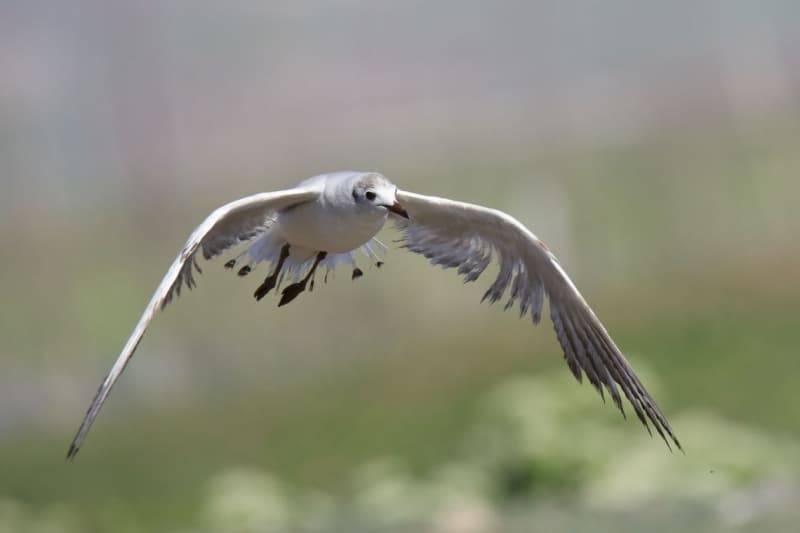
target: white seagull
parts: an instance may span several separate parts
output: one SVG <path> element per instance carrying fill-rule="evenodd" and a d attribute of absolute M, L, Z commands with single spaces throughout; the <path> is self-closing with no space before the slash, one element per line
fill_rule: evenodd
<path fill-rule="evenodd" d="M 344 262 L 352 267 L 353 280 L 364 274 L 356 265 L 355 252 L 360 249 L 378 266 L 382 265 L 379 255 L 387 249 L 376 237 L 391 215 L 402 233 L 403 247 L 446 269 L 454 267 L 466 282 L 476 281 L 496 256 L 500 271 L 482 299 L 494 303 L 510 292 L 505 310 L 517 303 L 522 317 L 529 311 L 534 324 L 540 323 L 545 295 L 549 298 L 550 316 L 567 364 L 579 383 L 584 373 L 603 398 L 604 386 L 624 416 L 620 388 L 649 433 L 651 424 L 670 447 L 669 437 L 680 450 L 679 442 L 666 419 L 613 340 L 546 245 L 514 218 L 495 209 L 402 191 L 379 173 L 350 171 L 318 175 L 304 181 L 292 189 L 249 196 L 217 208 L 192 234 L 170 267 L 105 380 L 101 384 L 69 448 L 67 458 L 75 458 L 110 391 L 134 353 L 156 312 L 165 308 L 185 287 L 195 288 L 194 270 L 201 272 L 196 259 L 199 252 L 208 260 L 243 242 L 251 242 L 244 252 L 224 265 L 245 277 L 261 262 L 269 263 L 271 272 L 253 294 L 259 301 L 287 277 L 293 282 L 282 290 L 279 306 L 287 304 L 308 288 L 313 290 L 316 271 L 322 267 L 329 271 Z"/>

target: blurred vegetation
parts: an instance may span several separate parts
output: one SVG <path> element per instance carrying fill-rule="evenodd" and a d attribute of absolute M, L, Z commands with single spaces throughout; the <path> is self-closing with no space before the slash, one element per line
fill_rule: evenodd
<path fill-rule="evenodd" d="M 736 149 L 750 173 L 738 179 L 714 150 L 703 151 L 688 172 L 656 162 L 679 158 L 686 145 L 663 136 L 656 141 L 603 152 L 571 152 L 507 169 L 498 186 L 477 181 L 486 162 L 475 161 L 474 180 L 461 174 L 412 183 L 414 189 L 448 193 L 462 186 L 487 203 L 511 210 L 551 242 L 662 405 L 686 447 L 686 454 L 671 454 L 632 420 L 625 422 L 588 388 L 571 383 L 548 325 L 535 330 L 496 310 L 476 305 L 481 291 L 394 250 L 383 270 L 370 270 L 360 285 L 340 277 L 286 311 L 250 302 L 248 285 L 209 266 L 198 290 L 161 316 L 104 413 L 85 450 L 74 464 L 62 463 L 64 448 L 85 403 L 187 228 L 182 214 L 164 213 L 142 224 L 169 228 L 154 237 L 129 221 L 141 207 L 121 205 L 60 230 L 69 237 L 54 243 L 47 219 L 4 237 L 17 246 L 0 280 L 13 305 L 1 306 L 6 369 L 4 425 L 11 428 L 1 443 L 0 527 L 8 531 L 525 531 L 530 519 L 552 531 L 654 531 L 783 530 L 797 519 L 800 407 L 796 399 L 798 320 L 794 309 L 799 290 L 790 282 L 799 259 L 788 244 L 799 224 L 791 200 L 800 190 L 793 178 L 800 165 L 795 145 L 775 137 Z M 551 197 L 557 197 L 565 214 L 552 220 Z M 760 207 L 741 206 L 742 196 L 760 199 Z M 35 259 L 54 248 L 59 262 Z M 524 210 L 523 193 L 542 210 Z M 567 178 L 518 178 L 542 174 Z"/>

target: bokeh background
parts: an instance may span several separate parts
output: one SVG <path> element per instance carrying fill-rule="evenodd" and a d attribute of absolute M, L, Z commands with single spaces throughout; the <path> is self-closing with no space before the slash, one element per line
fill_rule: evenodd
<path fill-rule="evenodd" d="M 791 531 L 800 519 L 799 276 L 800 268 L 800 4 L 793 1 L 382 2 L 366 1 L 1 1 L 0 12 L 0 532 L 33 532 L 370 532 Z M 256 305 L 251 295 L 261 276 L 239 280 L 215 264 L 206 265 L 201 287 L 159 316 L 74 464 L 63 457 L 84 410 L 170 262 L 192 228 L 216 206 L 245 194 L 285 187 L 313 174 L 342 169 L 379 170 L 406 189 L 490 205 L 512 213 L 549 243 L 658 399 L 687 450 L 676 454 L 570 378 L 548 321 L 538 328 L 479 302 L 487 280 L 465 287 L 453 273 L 431 269 L 421 257 L 392 250 L 385 267 L 352 284 L 346 274 L 278 312 L 273 298 Z"/>

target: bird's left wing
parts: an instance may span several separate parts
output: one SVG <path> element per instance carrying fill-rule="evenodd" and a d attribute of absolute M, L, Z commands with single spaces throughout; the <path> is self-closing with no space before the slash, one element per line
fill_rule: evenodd
<path fill-rule="evenodd" d="M 71 459 L 76 455 L 110 391 L 136 350 L 149 324 L 158 310 L 164 308 L 179 294 L 183 285 L 190 289 L 196 286 L 193 269 L 201 272 L 195 256 L 201 251 L 205 259 L 211 259 L 239 243 L 252 239 L 266 229 L 270 216 L 280 210 L 316 199 L 320 192 L 313 187 L 301 188 L 282 191 L 263 193 L 243 198 L 220 207 L 210 214 L 202 224 L 195 229 L 167 272 L 109 373 L 100 386 L 70 446 L 67 457 Z"/>
<path fill-rule="evenodd" d="M 398 220 L 404 239 L 404 247 L 429 259 L 432 264 L 448 268 L 456 268 L 466 281 L 476 281 L 496 256 L 499 263 L 499 274 L 483 297 L 493 303 L 502 298 L 510 286 L 507 310 L 518 302 L 521 315 L 530 312 L 534 324 L 538 324 L 543 310 L 544 296 L 548 295 L 551 318 L 568 366 L 579 382 L 584 374 L 602 396 L 605 387 L 624 416 L 619 386 L 648 431 L 652 425 L 669 446 L 668 436 L 680 449 L 680 444 L 666 419 L 604 327 L 545 244 L 513 217 L 499 211 L 479 206 L 397 190 L 396 199 L 408 213 L 410 220 Z"/>

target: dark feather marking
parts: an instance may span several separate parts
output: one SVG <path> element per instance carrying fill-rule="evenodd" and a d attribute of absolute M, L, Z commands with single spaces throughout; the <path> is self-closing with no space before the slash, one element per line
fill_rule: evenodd
<path fill-rule="evenodd" d="M 254 296 L 258 302 L 265 297 L 276 285 L 278 280 L 278 276 L 282 274 L 283 267 L 287 258 L 289 257 L 290 251 L 290 244 L 285 244 L 281 249 L 279 257 L 273 273 L 269 275 L 259 287 L 255 291 Z"/>
<path fill-rule="evenodd" d="M 320 262 L 327 256 L 327 252 L 322 251 L 318 253 L 313 264 L 306 275 L 301 281 L 288 286 L 283 290 L 281 299 L 278 306 L 281 307 L 291 302 L 300 294 L 305 291 L 310 279 L 313 287 L 313 277 Z"/>
<path fill-rule="evenodd" d="M 564 326 L 557 308 L 551 306 L 551 318 L 553 323 L 557 338 L 562 347 L 564 354 L 564 358 L 577 381 L 582 384 L 583 379 L 583 375 L 581 367 L 571 345 L 566 337 L 566 332 Z"/>
<path fill-rule="evenodd" d="M 586 334 L 581 327 L 581 323 L 567 306 L 566 312 L 570 319 L 571 323 L 584 346 L 585 346 L 591 362 L 600 380 L 610 392 L 616 404 L 620 404 L 619 396 L 607 366 L 601 358 L 598 348 Z M 601 387 L 601 397 L 605 400 Z"/>
<path fill-rule="evenodd" d="M 593 364 L 588 358 L 584 348 L 578 339 L 573 326 L 570 321 L 568 316 L 562 315 L 562 320 L 565 327 L 566 337 L 572 348 L 573 353 L 575 353 L 580 364 L 587 376 L 590 382 L 602 396 L 602 387 L 596 370 Z"/>
<path fill-rule="evenodd" d="M 649 424 L 645 415 L 646 407 L 644 399 L 648 394 L 643 387 L 636 386 L 635 375 L 629 365 L 613 347 L 609 343 L 597 327 L 593 325 L 592 328 L 602 344 L 608 352 L 614 354 L 613 360 L 615 365 L 619 368 L 620 373 L 624 378 L 624 385 L 623 390 L 636 412 L 637 416 L 640 420 L 650 432 Z"/>
<path fill-rule="evenodd" d="M 587 341 L 593 345 L 597 351 L 599 356 L 604 360 L 603 365 L 611 378 L 606 385 L 617 407 L 625 418 L 627 418 L 617 386 L 617 382 L 624 389 L 626 386 L 626 381 L 624 376 L 620 371 L 617 365 L 613 354 L 609 354 L 591 327 L 582 329 L 587 337 Z"/>
<path fill-rule="evenodd" d="M 632 395 L 636 397 L 637 402 L 631 402 L 635 409 L 638 405 L 643 413 L 636 411 L 641 421 L 646 415 L 654 425 L 657 431 L 668 447 L 672 449 L 665 433 L 668 434 L 679 450 L 683 449 L 666 418 L 660 410 L 619 350 L 615 349 L 597 325 L 593 323 L 592 327 L 602 343 L 611 354 L 617 354 L 612 359 L 625 376 Z M 628 397 L 631 401 L 631 397 L 627 394 L 626 387 L 622 387 Z"/>

